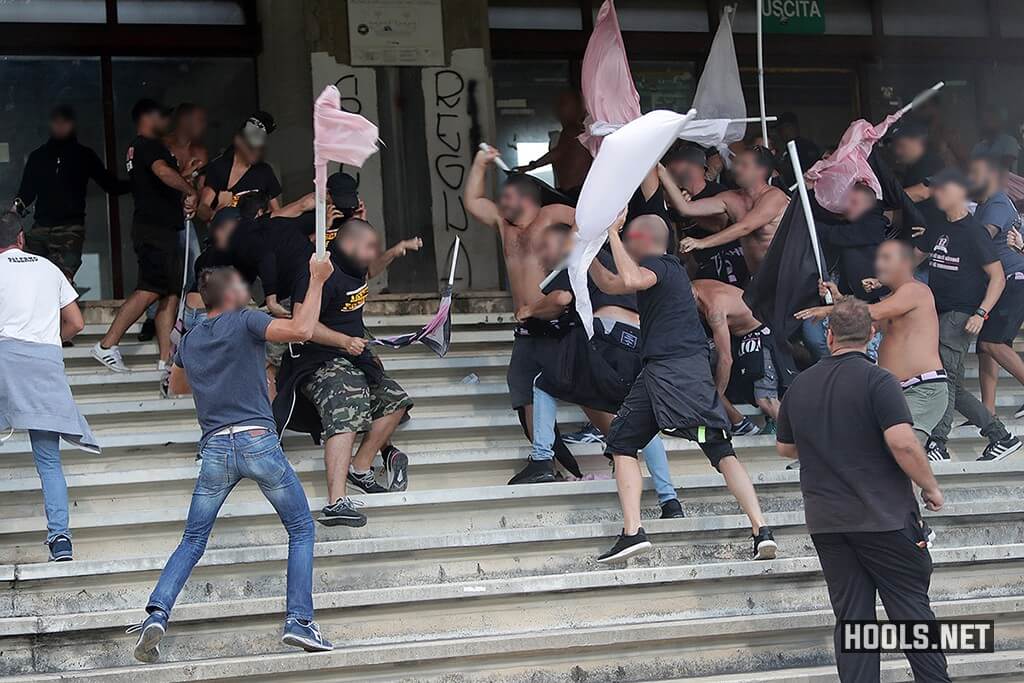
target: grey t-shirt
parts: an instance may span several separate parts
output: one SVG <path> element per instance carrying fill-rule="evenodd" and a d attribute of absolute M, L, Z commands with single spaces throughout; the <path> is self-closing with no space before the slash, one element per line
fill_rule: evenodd
<path fill-rule="evenodd" d="M 239 309 L 201 321 L 181 339 L 173 363 L 184 369 L 193 393 L 202 434 L 200 448 L 215 433 L 229 426 L 262 426 L 274 432 L 275 424 L 269 399 L 265 368 L 265 332 L 273 318 L 264 312 L 248 309 Z"/>
<path fill-rule="evenodd" d="M 980 224 L 995 226 L 999 230 L 993 238 L 999 258 L 1002 264 L 1004 273 L 1008 276 L 1014 273 L 1024 272 L 1024 255 L 1010 247 L 1007 243 L 1007 234 L 1011 228 L 1020 228 L 1021 224 L 1020 215 L 1007 194 L 1001 191 L 996 193 L 984 202 L 978 205 L 974 215 Z"/>
<path fill-rule="evenodd" d="M 886 445 L 883 432 L 894 425 L 913 422 L 899 383 L 895 376 L 874 364 L 865 354 L 853 352 L 825 358 L 801 373 L 786 392 L 779 411 L 777 438 L 779 442 L 796 445 L 800 461 L 800 483 L 804 501 L 806 525 L 810 534 L 891 531 L 905 528 L 911 516 L 920 514 L 910 480 L 900 467 Z"/>

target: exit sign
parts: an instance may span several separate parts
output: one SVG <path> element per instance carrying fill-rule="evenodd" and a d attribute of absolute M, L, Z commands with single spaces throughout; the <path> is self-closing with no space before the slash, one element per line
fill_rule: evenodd
<path fill-rule="evenodd" d="M 809 34 L 820 34 L 825 33 L 824 0 L 764 0 L 762 10 L 762 20 L 763 30 L 768 33 Z"/>

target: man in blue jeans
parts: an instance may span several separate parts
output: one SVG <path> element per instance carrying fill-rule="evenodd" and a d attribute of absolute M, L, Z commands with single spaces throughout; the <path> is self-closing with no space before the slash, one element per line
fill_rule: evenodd
<path fill-rule="evenodd" d="M 202 555 L 220 507 L 241 478 L 254 479 L 279 516 L 289 535 L 287 571 L 287 611 L 282 642 L 311 651 L 333 650 L 313 620 L 312 581 L 314 527 L 304 490 L 280 446 L 271 409 L 264 369 L 266 342 L 302 342 L 310 340 L 317 322 L 323 285 L 334 270 L 329 259 L 310 258 L 310 280 L 306 296 L 307 306 L 292 319 L 274 319 L 266 313 L 246 308 L 251 296 L 239 273 L 229 266 L 204 270 L 199 277 L 199 290 L 209 315 L 184 336 L 177 349 L 170 376 L 170 390 L 177 395 L 193 392 L 202 433 L 199 445 L 201 465 L 181 542 L 169 559 L 147 604 L 148 618 L 128 631 L 141 630 L 133 655 L 142 662 L 155 662 L 159 656 L 158 643 L 164 634 L 171 609 L 191 571 Z"/>

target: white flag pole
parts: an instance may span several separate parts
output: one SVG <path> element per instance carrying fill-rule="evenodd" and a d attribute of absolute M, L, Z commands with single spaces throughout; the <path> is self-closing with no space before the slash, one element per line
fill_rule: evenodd
<path fill-rule="evenodd" d="M 460 238 L 457 234 L 453 247 L 452 259 L 448 281 L 449 287 L 453 286 L 459 252 L 460 242 Z"/>
<path fill-rule="evenodd" d="M 817 267 L 821 280 L 825 281 L 826 277 L 820 254 L 820 248 L 813 215 L 809 200 L 802 170 L 794 141 L 788 141 L 787 147 L 797 181 L 797 186 L 812 246 Z M 827 304 L 832 304 L 831 295 L 826 291 L 825 300 Z"/>
<path fill-rule="evenodd" d="M 910 103 L 906 105 L 897 112 L 897 116 L 901 117 L 933 96 L 946 85 L 943 81 L 939 81 L 931 87 L 916 95 Z"/>
<path fill-rule="evenodd" d="M 757 0 L 756 6 L 757 16 L 757 41 L 758 63 L 757 71 L 761 128 L 763 144 L 766 148 L 770 148 L 769 140 L 767 130 L 766 103 L 765 97 L 764 72 L 763 24 L 763 0 Z"/>
<path fill-rule="evenodd" d="M 495 158 L 494 162 L 497 167 L 501 170 L 506 172 L 510 172 L 511 170 L 508 166 L 503 160 L 500 155 Z M 486 143 L 482 142 L 479 145 L 479 149 L 485 152 L 493 148 Z"/>
<path fill-rule="evenodd" d="M 316 180 L 315 185 L 316 254 L 318 259 L 323 260 L 326 252 L 326 164 L 320 164 L 318 161 L 315 171 Z"/>

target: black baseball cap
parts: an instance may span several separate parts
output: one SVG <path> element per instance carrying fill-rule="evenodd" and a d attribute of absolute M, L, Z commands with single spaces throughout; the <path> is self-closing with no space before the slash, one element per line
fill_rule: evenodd
<path fill-rule="evenodd" d="M 327 189 L 335 206 L 341 209 L 353 209 L 357 208 L 359 203 L 358 188 L 358 183 L 355 178 L 348 174 L 343 172 L 337 172 L 328 176 L 327 183 Z"/>
<path fill-rule="evenodd" d="M 933 175 L 928 177 L 925 182 L 926 186 L 933 187 L 938 187 L 952 183 L 959 185 L 965 189 L 970 189 L 969 181 L 963 172 L 956 168 L 946 168 Z"/>
<path fill-rule="evenodd" d="M 264 146 L 268 135 L 276 130 L 276 123 L 272 115 L 265 111 L 259 110 L 250 115 L 243 124 L 241 128 L 241 133 L 247 144 L 254 148 L 259 148 Z"/>
<path fill-rule="evenodd" d="M 929 131 L 927 124 L 912 118 L 904 117 L 891 129 L 886 137 L 889 141 L 901 138 L 914 138 L 916 139 L 928 137 Z"/>
<path fill-rule="evenodd" d="M 692 144 L 676 145 L 666 156 L 665 163 L 682 162 L 688 162 L 707 168 L 707 154 L 703 148 Z"/>
<path fill-rule="evenodd" d="M 155 100 L 150 98 L 140 98 L 134 105 L 131 111 L 131 115 L 133 123 L 137 123 L 143 116 L 156 112 L 164 116 L 169 116 L 172 109 L 165 107 Z"/>

